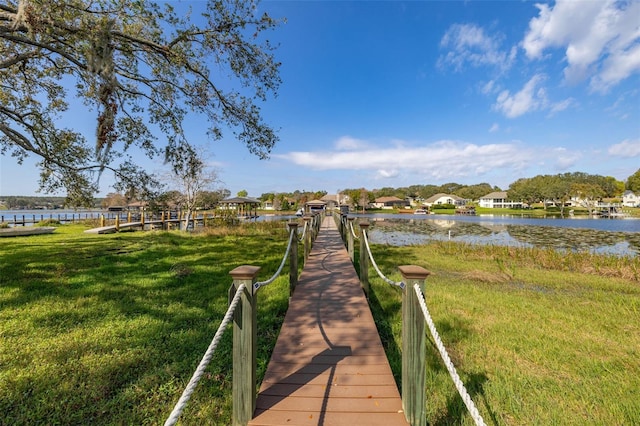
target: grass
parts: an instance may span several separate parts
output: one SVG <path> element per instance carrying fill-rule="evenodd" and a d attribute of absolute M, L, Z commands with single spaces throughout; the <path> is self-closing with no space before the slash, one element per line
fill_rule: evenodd
<path fill-rule="evenodd" d="M 82 225 L 63 225 L 52 235 L 0 239 L 0 424 L 160 424 L 166 419 L 208 346 L 226 310 L 231 269 L 246 263 L 263 267 L 257 279 L 264 280 L 277 270 L 286 246 L 286 232 L 282 223 L 266 222 L 230 228 L 220 227 L 196 235 L 173 232 L 125 232 L 107 235 L 84 235 Z M 429 308 L 450 356 L 488 425 L 563 424 L 640 424 L 640 259 L 524 248 L 475 246 L 450 242 L 436 242 L 416 247 L 371 246 L 379 267 L 398 282 L 397 265 L 416 264 L 431 270 L 426 292 Z M 231 417 L 231 334 L 228 330 L 180 420 L 182 424 L 227 425 Z M 466 425 L 472 423 L 429 337 L 427 352 L 427 420 L 430 425 Z M 372 275 L 370 303 L 396 378 L 400 381 L 400 292 Z M 258 377 L 262 377 L 287 307 L 288 283 L 286 267 L 282 277 L 259 291 Z"/>
<path fill-rule="evenodd" d="M 639 259 L 574 253 L 561 255 L 551 250 L 492 247 L 480 247 L 448 242 L 435 242 L 425 246 L 405 247 L 373 246 L 376 260 L 383 271 L 393 271 L 400 264 L 420 264 L 431 272 L 426 284 L 427 303 L 437 327 L 454 363 L 487 424 L 502 425 L 548 424 L 565 425 L 600 424 L 640 424 L 640 296 Z M 427 421 L 431 425 L 473 424 L 429 336 L 427 352 Z M 400 379 L 400 294 L 377 277 L 371 277 L 371 304 L 396 377 Z M 390 274 L 390 279 L 401 280 L 399 274 Z"/>
<path fill-rule="evenodd" d="M 2 239 L 0 250 L 0 424 L 158 424 L 164 422 L 182 392 L 210 342 L 227 308 L 227 292 L 231 282 L 229 271 L 242 264 L 255 264 L 263 268 L 257 279 L 263 280 L 275 272 L 286 247 L 287 233 L 282 224 L 270 223 L 195 235 L 172 232 L 126 232 L 108 235 L 84 235 L 80 225 L 61 226 L 53 235 Z M 228 330 L 182 417 L 182 424 L 228 424 L 231 417 L 231 334 Z M 287 306 L 288 281 L 286 269 L 282 276 L 259 292 L 259 376 L 263 375 Z"/>

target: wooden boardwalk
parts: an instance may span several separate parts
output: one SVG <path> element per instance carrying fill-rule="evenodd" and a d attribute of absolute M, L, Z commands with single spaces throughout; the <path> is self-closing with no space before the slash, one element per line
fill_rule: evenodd
<path fill-rule="evenodd" d="M 255 415 L 250 425 L 355 425 L 379 426 L 407 425 L 402 408 L 402 402 L 366 299 L 360 285 L 358 277 L 332 218 L 328 217 L 323 220 L 321 229 L 298 282 L 257 398 Z"/>

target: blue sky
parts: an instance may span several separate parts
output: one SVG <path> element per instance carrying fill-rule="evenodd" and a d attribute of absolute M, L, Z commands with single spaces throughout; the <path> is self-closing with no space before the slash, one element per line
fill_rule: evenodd
<path fill-rule="evenodd" d="M 332 194 L 341 189 L 364 187 L 369 189 L 452 182 L 471 184 L 486 182 L 505 189 L 518 178 L 577 171 L 608 176 L 623 180 L 640 168 L 640 1 L 578 0 L 545 2 L 529 1 L 264 1 L 259 9 L 287 21 L 267 35 L 278 46 L 275 57 L 282 62 L 279 95 L 261 106 L 266 121 L 279 130 L 280 141 L 268 161 L 257 159 L 227 131 L 223 140 L 210 143 L 207 149 L 225 187 L 234 194 L 243 189 L 256 198 L 263 193 L 325 190 Z M 38 176 L 28 164 L 16 170 L 11 158 L 1 157 L 0 195 L 35 194 Z M 191 139 L 206 141 L 206 124 L 195 117 L 186 124 Z M 104 178 L 102 194 L 110 191 Z M 152 172 L 161 165 L 148 164 Z"/>

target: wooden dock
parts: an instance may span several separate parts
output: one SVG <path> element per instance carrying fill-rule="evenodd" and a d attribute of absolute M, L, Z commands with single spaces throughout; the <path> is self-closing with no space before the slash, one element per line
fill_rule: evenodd
<path fill-rule="evenodd" d="M 377 426 L 408 425 L 402 410 L 402 402 L 372 316 L 357 275 L 332 218 L 328 217 L 323 220 L 321 229 L 299 279 L 257 398 L 255 415 L 248 425 L 358 425 Z"/>

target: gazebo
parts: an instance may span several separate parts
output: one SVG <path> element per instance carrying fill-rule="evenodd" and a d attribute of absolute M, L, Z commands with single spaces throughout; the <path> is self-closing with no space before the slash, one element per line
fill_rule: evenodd
<path fill-rule="evenodd" d="M 236 197 L 225 199 L 220 201 L 219 204 L 223 206 L 222 208 L 228 210 L 235 210 L 239 218 L 254 218 L 258 217 L 257 211 L 257 207 L 260 205 L 260 201 L 256 199 L 247 197 Z"/>
<path fill-rule="evenodd" d="M 325 201 L 319 200 L 315 199 L 317 200 L 312 200 L 305 203 L 305 212 L 307 213 L 311 213 L 315 212 L 324 211 L 326 208 L 327 203 Z"/>

